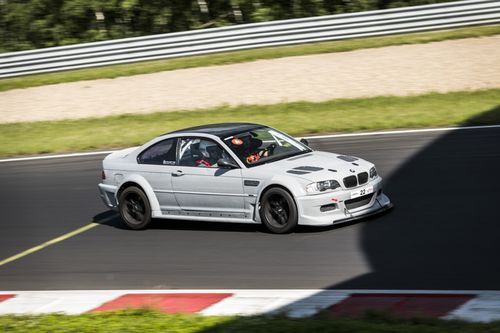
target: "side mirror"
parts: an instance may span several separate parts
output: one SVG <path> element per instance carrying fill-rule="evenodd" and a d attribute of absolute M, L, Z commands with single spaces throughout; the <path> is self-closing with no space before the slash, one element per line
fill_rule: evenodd
<path fill-rule="evenodd" d="M 304 138 L 301 138 L 300 141 L 301 143 L 307 146 L 309 146 L 308 140 Z"/>
<path fill-rule="evenodd" d="M 218 167 L 222 168 L 231 169 L 235 169 L 240 167 L 237 165 L 232 161 L 228 159 L 222 158 L 217 161 L 217 163 Z"/>

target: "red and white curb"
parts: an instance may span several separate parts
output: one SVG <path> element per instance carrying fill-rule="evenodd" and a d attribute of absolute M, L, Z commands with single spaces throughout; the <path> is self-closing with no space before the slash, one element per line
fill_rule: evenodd
<path fill-rule="evenodd" d="M 150 308 L 169 313 L 197 313 L 203 315 L 253 315 L 282 313 L 292 317 L 304 317 L 313 315 L 321 310 L 329 311 L 335 315 L 354 315 L 361 314 L 368 310 L 379 310 L 403 316 L 425 316 L 481 322 L 500 320 L 500 291 L 431 291 L 379 290 L 320 290 L 115 290 L 107 291 L 101 290 L 81 291 L 0 291 L 0 314 L 31 314 L 58 313 L 75 314 L 135 308 Z"/>

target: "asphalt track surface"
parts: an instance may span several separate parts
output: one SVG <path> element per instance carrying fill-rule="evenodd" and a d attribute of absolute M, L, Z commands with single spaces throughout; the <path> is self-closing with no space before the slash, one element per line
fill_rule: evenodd
<path fill-rule="evenodd" d="M 0 163 L 0 260 L 8 257 L 95 221 L 101 225 L 0 267 L 0 290 L 94 289 L 215 288 L 294 288 L 500 290 L 500 129 L 486 129 L 323 139 L 310 142 L 314 148 L 359 156 L 374 162 L 385 181 L 385 191 L 394 202 L 395 208 L 388 213 L 338 227 L 321 228 L 301 227 L 293 234 L 275 235 L 264 232 L 259 225 L 249 225 L 157 220 L 149 230 L 133 231 L 125 229 L 115 215 L 105 209 L 99 198 L 96 186 L 99 181 L 101 156 Z"/>

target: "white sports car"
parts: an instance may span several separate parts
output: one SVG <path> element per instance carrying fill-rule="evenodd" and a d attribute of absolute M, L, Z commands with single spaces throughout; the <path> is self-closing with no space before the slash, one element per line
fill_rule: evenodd
<path fill-rule="evenodd" d="M 273 233 L 290 233 L 298 224 L 303 225 L 325 226 L 348 221 L 383 211 L 392 206 L 390 200 L 382 191 L 382 180 L 373 164 L 356 157 L 311 150 L 304 139 L 299 141 L 275 129 L 262 125 L 247 123 L 224 123 L 194 127 L 162 135 L 139 147 L 121 150 L 108 155 L 103 162 L 102 183 L 98 184 L 101 196 L 106 206 L 119 211 L 125 224 L 132 229 L 144 229 L 153 218 L 225 222 L 262 223 Z"/>

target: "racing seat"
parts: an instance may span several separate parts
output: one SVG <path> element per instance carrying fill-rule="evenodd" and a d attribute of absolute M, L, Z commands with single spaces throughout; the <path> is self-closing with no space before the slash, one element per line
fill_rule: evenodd
<path fill-rule="evenodd" d="M 183 156 L 183 163 L 184 165 L 193 166 L 197 166 L 196 160 L 204 159 L 199 147 L 201 143 L 197 142 L 199 143 L 194 143 L 190 145 L 189 149 L 188 154 L 185 159 Z"/>

